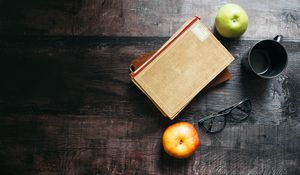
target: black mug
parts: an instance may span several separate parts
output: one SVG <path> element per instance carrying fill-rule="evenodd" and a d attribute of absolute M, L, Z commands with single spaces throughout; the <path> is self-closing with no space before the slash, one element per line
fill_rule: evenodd
<path fill-rule="evenodd" d="M 288 61 L 288 57 L 287 53 L 285 49 L 280 43 L 281 43 L 283 39 L 283 35 L 278 35 L 272 40 L 263 40 L 255 44 L 250 50 L 248 56 L 242 60 L 242 64 L 246 67 L 245 68 L 253 72 L 257 75 L 263 78 L 273 78 L 277 76 L 286 68 Z"/>

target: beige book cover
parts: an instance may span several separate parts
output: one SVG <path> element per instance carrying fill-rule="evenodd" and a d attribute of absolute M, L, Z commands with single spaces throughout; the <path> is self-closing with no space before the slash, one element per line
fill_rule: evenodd
<path fill-rule="evenodd" d="M 164 115 L 172 119 L 209 83 L 232 62 L 234 58 L 214 36 L 200 20 L 198 17 L 194 17 L 186 22 L 152 57 L 136 70 L 130 74 L 132 81 L 145 93 Z"/>

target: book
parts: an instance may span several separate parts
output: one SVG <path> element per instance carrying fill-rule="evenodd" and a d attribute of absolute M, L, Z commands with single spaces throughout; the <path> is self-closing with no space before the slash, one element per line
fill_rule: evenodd
<path fill-rule="evenodd" d="M 204 89 L 207 89 L 218 85 L 231 79 L 231 74 L 228 68 L 225 68 L 222 72 L 213 79 Z M 131 61 L 130 70 L 132 72 L 137 69 L 144 63 L 149 59 L 151 58 L 151 56 L 157 51 L 153 51 L 139 56 L 135 58 Z"/>
<path fill-rule="evenodd" d="M 233 57 L 226 49 L 214 36 L 202 22 L 201 22 L 199 17 L 194 17 L 183 24 L 177 32 L 159 49 L 145 62 L 138 68 L 130 74 L 131 79 L 144 94 L 151 100 L 164 116 L 174 119 L 183 108 L 206 86 L 231 63 L 234 59 Z"/>

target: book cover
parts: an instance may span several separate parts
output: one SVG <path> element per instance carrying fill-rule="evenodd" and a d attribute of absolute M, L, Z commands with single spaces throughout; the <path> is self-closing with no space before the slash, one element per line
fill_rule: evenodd
<path fill-rule="evenodd" d="M 169 40 L 142 65 L 136 70 L 130 74 L 132 80 L 152 101 L 164 115 L 172 119 L 210 82 L 232 62 L 234 58 L 214 36 L 200 20 L 198 17 L 194 17 L 186 22 Z"/>
<path fill-rule="evenodd" d="M 231 74 L 228 68 L 225 68 L 222 72 L 215 77 L 205 88 L 206 89 L 216 86 L 231 79 Z M 149 59 L 150 59 L 152 55 L 156 52 L 156 50 L 151 52 L 150 52 L 139 56 L 132 60 L 131 62 L 130 69 L 129 67 L 130 72 L 132 72 L 137 69 Z"/>

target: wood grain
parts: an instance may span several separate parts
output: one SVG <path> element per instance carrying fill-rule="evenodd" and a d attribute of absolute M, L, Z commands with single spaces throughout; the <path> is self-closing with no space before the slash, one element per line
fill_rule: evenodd
<path fill-rule="evenodd" d="M 135 0 L 65 0 L 61 1 L 45 0 L 29 0 L 25 1 L 11 0 L 0 0 L 0 165 L 0 174 L 6 175 L 34 174 L 45 175 L 54 174 L 67 175 L 96 174 L 265 174 L 300 174 L 300 64 L 299 60 L 300 50 L 300 3 L 296 0 L 252 1 L 242 0 L 234 1 L 246 10 L 250 18 L 249 28 L 242 38 L 234 40 L 226 40 L 220 37 L 221 41 L 236 59 L 229 67 L 233 79 L 224 84 L 202 92 L 185 108 L 173 122 L 165 119 L 146 97 L 130 81 L 128 67 L 132 59 L 142 54 L 159 48 L 188 17 L 198 15 L 212 30 L 217 9 L 228 2 L 225 1 L 191 0 Z M 200 118 L 237 102 L 246 97 L 250 97 L 254 109 L 246 121 L 238 124 L 229 122 L 223 132 L 215 135 L 208 135 L 195 125 L 200 134 L 201 146 L 191 158 L 184 160 L 177 160 L 165 155 L 161 145 L 161 135 L 166 127 L 177 121 L 188 121 L 194 123 Z M 287 50 L 289 58 L 289 65 L 283 74 L 273 80 L 263 80 L 242 69 L 240 62 L 247 54 L 250 47 L 260 39 L 271 38 L 278 34 L 285 36 L 283 44 Z"/>
<path fill-rule="evenodd" d="M 68 0 L 60 1 L 46 0 L 42 1 L 34 0 L 21 1 L 13 0 L 2 0 L 0 3 L 0 35 L 44 35 L 97 36 L 171 36 L 187 19 L 196 15 L 200 16 L 204 23 L 213 29 L 214 21 L 217 11 L 220 7 L 227 3 L 226 1 L 190 0 L 166 0 L 162 1 L 158 0 L 138 0 L 134 1 L 128 0 L 99 0 L 95 1 L 87 0 Z M 281 1 L 281 0 L 266 1 L 262 2 L 257 0 L 253 1 L 245 0 L 233 1 L 240 5 L 247 11 L 249 18 L 249 28 L 242 38 L 245 39 L 261 39 L 272 38 L 279 33 L 284 36 L 289 40 L 299 40 L 300 36 L 300 4 L 298 0 Z"/>
<path fill-rule="evenodd" d="M 164 118 L 145 96 L 130 82 L 128 68 L 130 61 L 138 55 L 156 49 L 165 42 L 168 38 L 154 37 L 29 37 L 7 37 L 0 40 L 1 55 L 0 72 L 0 174 L 300 174 L 300 115 L 300 85 L 299 66 L 300 42 L 282 42 L 289 54 L 289 65 L 286 71 L 275 79 L 263 80 L 242 69 L 240 63 L 241 59 L 246 56 L 248 49 L 258 40 L 221 40 L 236 59 L 229 68 L 232 73 L 232 79 L 224 84 L 205 91 L 198 95 L 174 121 Z M 253 101 L 253 111 L 247 121 L 237 124 L 230 122 L 222 133 L 215 135 L 208 135 L 199 127 L 201 146 L 191 158 L 186 160 L 175 160 L 165 154 L 161 146 L 161 136 L 165 128 L 173 122 L 182 121 L 195 122 L 202 117 L 217 111 L 242 99 L 247 96 Z"/>
<path fill-rule="evenodd" d="M 209 135 L 199 130 L 201 139 L 201 146 L 193 156 L 185 160 L 176 160 L 165 154 L 161 145 L 161 135 L 167 125 L 156 118 L 114 118 L 97 115 L 90 116 L 46 115 L 5 115 L 0 118 L 0 151 L 0 166 L 2 174 L 120 174 L 299 174 L 300 134 L 299 126 L 292 126 L 288 124 L 276 125 L 266 125 L 254 124 L 249 121 L 241 124 L 229 124 L 222 133 L 215 135 Z"/>
<path fill-rule="evenodd" d="M 21 37 L 0 42 L 1 53 L 0 78 L 2 84 L 0 92 L 0 113 L 16 113 L 39 114 L 49 113 L 56 114 L 88 114 L 117 115 L 121 113 L 123 117 L 129 117 L 133 114 L 140 115 L 146 115 L 153 110 L 151 103 L 130 81 L 128 67 L 132 58 L 159 47 L 168 38 L 162 38 L 86 37 L 59 37 L 55 38 L 49 37 Z M 259 117 L 258 122 L 279 124 L 287 119 L 286 117 L 292 115 L 296 116 L 299 111 L 299 83 L 300 78 L 298 74 L 300 68 L 298 60 L 300 44 L 296 42 L 283 42 L 289 54 L 289 65 L 286 71 L 277 78 L 269 80 L 260 79 L 242 69 L 240 63 L 241 59 L 247 55 L 249 48 L 258 41 L 224 41 L 223 42 L 236 59 L 229 68 L 232 73 L 232 80 L 224 84 L 199 94 L 185 112 L 188 116 L 203 115 L 212 110 L 216 110 L 232 104 L 247 96 L 253 99 L 254 111 Z M 263 116 L 273 116 L 266 118 Z M 114 111 L 114 114 L 108 113 Z"/>

